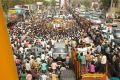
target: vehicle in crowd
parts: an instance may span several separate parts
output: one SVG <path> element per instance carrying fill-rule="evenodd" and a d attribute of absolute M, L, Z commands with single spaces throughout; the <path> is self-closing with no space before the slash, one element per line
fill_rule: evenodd
<path fill-rule="evenodd" d="M 118 27 L 118 22 L 114 20 L 112 24 L 112 27 Z"/>
<path fill-rule="evenodd" d="M 101 24 L 101 20 L 97 17 L 93 16 L 95 17 L 91 17 L 90 20 L 92 23 Z"/>
<path fill-rule="evenodd" d="M 115 28 L 113 29 L 113 33 L 114 39 L 112 41 L 116 44 L 120 46 L 120 28 Z"/>
<path fill-rule="evenodd" d="M 60 18 L 65 19 L 66 17 L 66 15 L 59 15 Z"/>
<path fill-rule="evenodd" d="M 117 16 L 119 17 L 115 18 L 116 21 L 120 22 L 120 16 Z"/>
<path fill-rule="evenodd" d="M 79 13 L 79 17 L 85 17 L 85 14 L 83 13 Z"/>
<path fill-rule="evenodd" d="M 58 59 L 56 58 L 60 56 L 58 55 L 61 55 L 61 58 L 64 59 L 66 58 L 67 52 L 67 47 L 66 47 L 64 42 L 56 42 L 54 45 L 53 54 L 53 58 L 56 59 Z"/>
<path fill-rule="evenodd" d="M 107 18 L 106 21 L 106 25 L 111 25 L 113 27 L 118 27 L 118 23 L 115 19 L 111 18 Z"/>
<path fill-rule="evenodd" d="M 62 71 L 60 75 L 60 80 L 76 80 L 76 78 L 75 73 L 71 70 L 67 69 L 69 70 Z"/>

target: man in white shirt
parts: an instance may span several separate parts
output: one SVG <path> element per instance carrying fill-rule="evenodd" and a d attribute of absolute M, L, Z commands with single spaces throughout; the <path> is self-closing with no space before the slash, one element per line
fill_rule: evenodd
<path fill-rule="evenodd" d="M 83 47 L 85 48 L 82 48 L 83 52 L 83 55 L 86 55 L 87 53 L 87 49 L 88 51 L 87 47 Z"/>
<path fill-rule="evenodd" d="M 41 57 L 42 63 L 45 59 L 45 54 L 43 53 L 42 52 Z"/>
<path fill-rule="evenodd" d="M 50 50 L 49 52 L 48 50 L 48 55 L 52 57 L 52 50 Z"/>
<path fill-rule="evenodd" d="M 25 65 L 27 71 L 30 71 L 31 69 L 31 67 L 29 61 L 27 61 L 27 63 Z"/>
<path fill-rule="evenodd" d="M 19 50 L 22 54 L 23 52 L 23 47 L 20 47 Z"/>
<path fill-rule="evenodd" d="M 107 59 L 106 55 L 102 54 L 101 63 L 101 72 L 104 73 L 106 72 L 106 67 Z"/>
<path fill-rule="evenodd" d="M 43 74 L 41 76 L 42 80 L 47 80 L 49 77 L 47 75 Z"/>

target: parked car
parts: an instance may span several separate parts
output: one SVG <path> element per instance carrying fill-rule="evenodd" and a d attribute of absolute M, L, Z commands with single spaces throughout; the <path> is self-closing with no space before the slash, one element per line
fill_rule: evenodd
<path fill-rule="evenodd" d="M 115 43 L 113 44 L 116 44 L 120 46 L 120 29 L 114 28 L 113 31 L 114 39 L 111 41 Z"/>

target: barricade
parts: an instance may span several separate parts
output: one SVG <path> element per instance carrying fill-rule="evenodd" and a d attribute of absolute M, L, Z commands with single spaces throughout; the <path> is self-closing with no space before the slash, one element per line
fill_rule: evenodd
<path fill-rule="evenodd" d="M 80 75 L 80 63 L 81 62 L 77 61 L 77 79 L 79 79 Z"/>
<path fill-rule="evenodd" d="M 78 59 L 76 57 L 76 52 L 74 48 L 72 50 L 72 64 L 74 65 L 74 69 L 76 76 L 77 80 L 79 79 L 80 75 L 80 62 L 76 60 Z"/>
<path fill-rule="evenodd" d="M 106 74 L 83 74 L 82 76 L 82 80 L 107 80 L 107 78 Z"/>
<path fill-rule="evenodd" d="M 80 63 L 81 62 L 77 61 L 76 54 L 76 52 L 74 48 L 72 48 L 72 62 L 74 66 L 74 70 L 76 75 L 77 80 L 80 80 L 81 75 L 82 76 L 82 80 L 106 80 L 108 71 L 107 68 L 108 70 L 108 65 L 106 63 L 106 70 L 105 74 L 95 74 L 97 73 L 91 74 L 87 73 L 85 74 L 81 74 L 80 71 Z"/>

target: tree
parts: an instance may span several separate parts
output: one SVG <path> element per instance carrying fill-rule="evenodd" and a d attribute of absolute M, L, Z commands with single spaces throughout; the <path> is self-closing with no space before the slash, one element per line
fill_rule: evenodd
<path fill-rule="evenodd" d="M 101 0 L 101 3 L 100 8 L 105 11 L 108 11 L 110 8 L 111 4 L 111 0 Z"/>
<path fill-rule="evenodd" d="M 119 0 L 113 0 L 113 2 L 115 5 L 115 7 L 118 7 L 119 3 Z"/>
<path fill-rule="evenodd" d="M 43 3 L 46 7 L 50 5 L 50 2 L 45 0 L 43 0 Z"/>
<path fill-rule="evenodd" d="M 51 6 L 54 6 L 55 8 L 56 2 L 55 0 L 51 0 Z"/>
<path fill-rule="evenodd" d="M 76 5 L 80 5 L 80 0 L 71 0 L 71 3 L 74 8 Z"/>
<path fill-rule="evenodd" d="M 96 11 L 98 7 L 98 4 L 94 4 L 93 7 Z"/>
<path fill-rule="evenodd" d="M 9 6 L 7 5 L 9 4 L 8 0 L 2 0 L 1 3 L 2 1 L 2 5 L 4 12 L 8 13 L 7 12 Z"/>
<path fill-rule="evenodd" d="M 81 0 L 81 4 L 85 6 L 86 8 L 90 8 L 91 4 L 91 1 L 89 0 Z"/>

